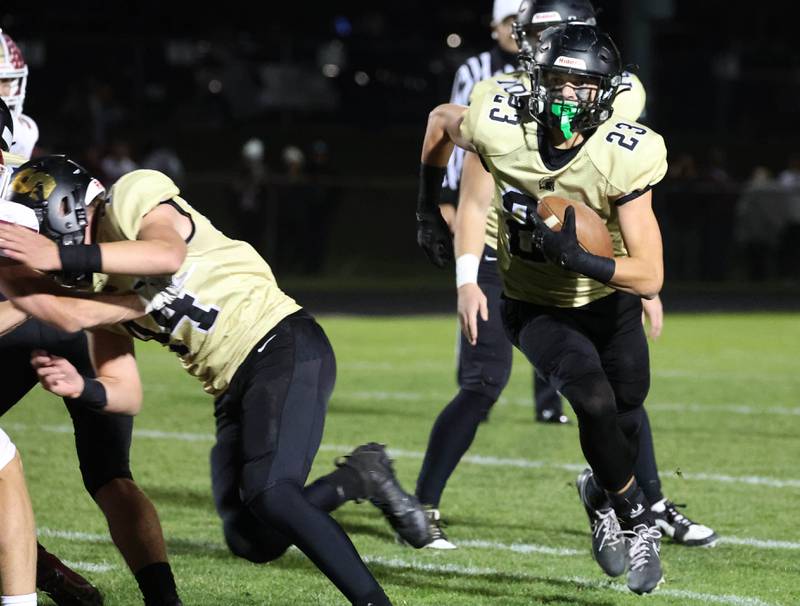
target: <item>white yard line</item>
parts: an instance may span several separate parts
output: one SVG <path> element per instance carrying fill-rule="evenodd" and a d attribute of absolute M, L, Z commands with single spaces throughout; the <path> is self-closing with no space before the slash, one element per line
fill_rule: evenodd
<path fill-rule="evenodd" d="M 63 563 L 72 569 L 92 573 L 105 573 L 119 568 L 118 566 L 104 563 L 97 563 L 78 561 L 72 561 L 64 560 Z"/>
<path fill-rule="evenodd" d="M 622 584 L 609 581 L 602 581 L 579 577 L 544 577 L 531 574 L 484 567 L 466 566 L 458 564 L 437 564 L 405 559 L 366 555 L 363 559 L 367 562 L 397 569 L 408 569 L 426 572 L 458 574 L 466 576 L 487 576 L 502 575 L 528 581 L 570 583 L 590 588 L 607 589 L 627 594 L 629 590 Z M 728 594 L 718 595 L 685 590 L 663 588 L 656 591 L 652 597 L 665 596 L 676 597 L 708 604 L 723 604 L 731 606 L 780 606 L 755 598 Z M 588 555 L 588 547 L 586 551 L 537 545 L 513 543 L 508 544 L 491 541 L 472 540 L 459 542 L 460 548 L 475 548 L 512 551 L 518 553 L 535 553 L 544 555 L 565 556 Z M 50 528 L 39 528 L 39 535 L 43 537 L 95 543 L 112 544 L 108 535 Z M 120 568 L 114 564 L 64 561 L 68 566 L 88 572 L 101 573 Z M 225 550 L 224 546 L 205 541 L 181 540 L 182 544 L 195 546 L 205 549 L 212 547 Z M 772 547 L 783 548 L 800 549 L 800 544 L 783 542 L 767 541 Z M 724 542 L 735 543 L 744 539 L 728 540 Z M 293 553 L 298 555 L 297 550 L 293 549 Z"/>
<path fill-rule="evenodd" d="M 500 467 L 530 469 L 551 469 L 578 472 L 587 466 L 581 463 L 564 463 L 518 458 L 509 458 L 481 455 L 467 455 L 461 460 L 465 463 L 493 467 Z M 704 472 L 681 472 L 680 477 L 687 480 L 704 481 L 733 484 L 752 485 L 776 488 L 800 489 L 800 479 L 787 479 L 752 475 L 746 476 L 736 476 Z M 161 439 L 192 442 L 214 443 L 214 436 L 210 434 L 140 429 L 134 429 L 134 435 L 139 438 Z M 74 431 L 71 425 L 41 425 L 34 428 L 39 431 L 70 434 Z M 398 449 L 390 449 L 391 455 L 397 458 L 423 459 L 424 452 Z M 322 444 L 320 450 L 324 452 L 333 452 L 344 454 L 352 450 L 354 446 L 346 445 Z M 8 423 L 3 425 L 9 431 L 26 431 L 34 427 L 21 423 Z"/>
<path fill-rule="evenodd" d="M 394 568 L 403 568 L 431 572 L 455 573 L 468 576 L 503 575 L 526 580 L 545 582 L 549 579 L 530 574 L 455 564 L 436 564 L 398 558 L 389 558 L 381 556 L 364 556 L 364 561 Z M 524 554 L 533 553 L 552 556 L 588 556 L 590 549 L 581 550 L 523 543 L 505 543 L 483 540 L 458 541 L 459 548 L 471 548 L 506 551 Z M 779 606 L 759 599 L 735 595 L 717 595 L 677 589 L 658 589 L 654 596 L 663 595 L 712 604 L 726 604 L 732 606 Z M 106 534 L 46 528 L 38 529 L 39 536 L 43 537 L 95 543 L 112 544 L 111 538 Z M 800 544 L 783 541 L 763 541 L 730 537 L 721 539 L 721 543 L 773 549 L 800 549 Z M 601 589 L 609 589 L 628 594 L 629 590 L 622 584 L 609 581 L 601 581 L 577 577 L 559 577 L 551 580 Z M 85 571 L 101 573 L 120 568 L 114 564 L 80 562 L 65 562 L 68 566 Z M 223 545 L 212 542 L 180 539 L 182 545 L 193 546 L 206 550 L 212 548 L 216 551 L 227 551 Z"/>
<path fill-rule="evenodd" d="M 655 403 L 647 403 L 647 409 L 654 411 L 703 412 L 725 412 L 741 415 L 771 415 L 800 416 L 800 407 L 792 407 L 728 404 L 706 404 L 671 402 Z M 439 402 L 443 405 L 455 394 L 455 388 L 450 392 L 384 391 L 356 391 L 350 392 L 344 391 L 334 393 L 334 402 L 338 400 L 377 401 L 428 401 Z M 533 408 L 532 397 L 501 397 L 497 404 L 528 407 Z"/>

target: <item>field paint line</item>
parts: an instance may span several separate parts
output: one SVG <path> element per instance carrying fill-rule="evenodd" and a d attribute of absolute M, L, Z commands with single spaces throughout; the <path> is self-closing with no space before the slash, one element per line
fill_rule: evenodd
<path fill-rule="evenodd" d="M 495 467 L 535 468 L 556 469 L 578 472 L 585 468 L 587 464 L 576 464 L 551 462 L 518 458 L 507 458 L 479 455 L 466 455 L 462 458 L 462 462 Z M 777 488 L 800 488 L 800 480 L 794 479 L 785 479 L 757 476 L 733 476 L 721 474 L 681 472 L 680 477 L 684 479 L 766 486 Z M 389 448 L 390 454 L 398 458 L 409 458 L 420 459 L 424 458 L 424 453 L 417 451 L 409 451 Z M 319 450 L 333 450 L 346 452 L 353 449 L 346 446 L 322 445 Z"/>
<path fill-rule="evenodd" d="M 787 380 L 795 381 L 798 375 L 790 371 L 785 372 L 777 371 L 748 372 L 732 371 L 711 371 L 699 369 L 668 369 L 663 367 L 651 369 L 651 377 L 665 379 L 689 379 L 723 381 L 734 379 L 745 381 L 754 379 Z M 455 372 L 457 364 L 455 360 L 438 359 L 417 359 L 411 362 L 403 360 L 391 361 L 349 360 L 337 364 L 337 369 L 350 371 L 386 371 L 395 373 L 400 372 L 419 371 L 442 372 Z"/>
<path fill-rule="evenodd" d="M 586 555 L 587 551 L 567 548 L 557 548 L 541 545 L 533 544 L 513 543 L 509 544 L 492 541 L 482 540 L 461 540 L 457 542 L 457 547 L 477 548 L 504 551 L 509 551 L 524 554 L 534 553 L 546 555 L 561 556 L 569 556 Z"/>
<path fill-rule="evenodd" d="M 393 568 L 404 568 L 426 572 L 437 572 L 454 573 L 470 576 L 502 575 L 519 579 L 544 582 L 550 579 L 560 582 L 574 583 L 588 588 L 609 589 L 622 593 L 629 594 L 629 590 L 624 585 L 607 581 L 599 581 L 578 577 L 556 577 L 546 578 L 526 573 L 504 571 L 499 569 L 478 567 L 455 564 L 437 564 L 378 556 L 363 556 L 364 562 L 377 564 Z M 733 595 L 717 595 L 677 589 L 666 589 L 662 588 L 653 593 L 653 597 L 663 595 L 712 604 L 724 604 L 732 606 L 780 606 L 755 598 Z M 459 546 L 495 549 L 505 549 L 521 553 L 537 553 L 549 555 L 566 556 L 576 555 L 585 553 L 578 550 L 550 548 L 546 546 L 522 544 L 506 544 L 488 541 L 460 541 Z M 91 542 L 111 543 L 110 536 L 101 534 L 46 528 L 39 528 L 39 536 Z M 119 566 L 103 563 L 78 562 L 64 561 L 69 566 L 83 571 L 99 573 L 115 570 Z M 223 549 L 223 546 L 204 541 L 180 540 L 182 544 L 207 548 L 210 544 Z M 300 554 L 294 548 L 293 553 Z"/>
<path fill-rule="evenodd" d="M 103 563 L 101 564 L 88 562 L 63 560 L 63 563 L 67 565 L 70 568 L 86 572 L 97 573 L 103 573 L 118 569 L 119 567 L 115 565 Z"/>
<path fill-rule="evenodd" d="M 113 542 L 109 534 L 89 533 L 78 531 L 65 530 L 43 527 L 37 529 L 38 536 L 48 538 L 58 538 L 70 541 L 85 542 L 97 544 L 112 544 Z M 166 538 L 167 546 L 186 546 L 201 549 L 208 551 L 228 552 L 227 547 L 222 544 L 209 541 L 202 541 L 194 539 L 175 538 Z"/>
<path fill-rule="evenodd" d="M 580 472 L 587 465 L 580 463 L 563 463 L 517 458 L 509 458 L 481 455 L 465 455 L 461 460 L 466 463 L 494 467 L 504 467 L 530 469 L 556 469 L 574 472 Z M 784 479 L 760 476 L 735 476 L 702 472 L 680 472 L 681 479 L 736 484 L 753 485 L 780 488 L 800 489 L 800 479 Z M 213 443 L 216 438 L 211 434 L 160 431 L 162 430 L 134 429 L 134 436 L 142 438 L 175 440 L 180 441 Z M 74 433 L 71 425 L 42 425 L 36 426 L 36 430 L 66 434 Z M 395 449 L 390 449 L 390 453 L 397 458 L 423 459 L 424 452 Z M 353 450 L 354 446 L 327 444 L 320 445 L 320 451 L 327 452 L 347 453 Z M 22 423 L 5 424 L 6 429 L 25 431 L 33 427 Z"/>
<path fill-rule="evenodd" d="M 583 550 L 579 550 L 567 548 L 560 548 L 536 544 L 518 543 L 505 543 L 489 540 L 473 539 L 471 540 L 455 540 L 458 547 L 505 551 L 525 554 L 532 553 L 559 556 L 571 556 L 584 555 L 589 552 L 588 548 Z M 760 549 L 777 550 L 800 550 L 800 542 L 768 540 L 749 538 L 722 536 L 718 541 L 719 545 L 743 546 Z"/>
<path fill-rule="evenodd" d="M 488 567 L 466 566 L 455 564 L 439 564 L 378 556 L 364 556 L 363 558 L 367 564 L 375 564 L 396 569 L 408 569 L 422 572 L 453 573 L 468 576 L 501 576 L 520 580 L 546 583 L 551 580 L 560 583 L 572 583 L 586 588 L 607 589 L 633 596 L 634 594 L 623 584 L 610 581 L 601 581 L 580 577 L 545 577 L 523 572 L 513 572 Z M 722 604 L 730 606 L 779 606 L 778 604 L 767 602 L 760 599 L 732 594 L 713 594 L 677 589 L 660 588 L 648 596 L 648 601 L 655 599 L 659 596 L 675 597 L 707 604 Z"/>
<path fill-rule="evenodd" d="M 726 544 L 753 547 L 761 549 L 773 549 L 796 550 L 800 550 L 800 542 L 769 540 L 750 538 L 732 537 L 724 536 L 719 539 L 719 543 Z"/>
<path fill-rule="evenodd" d="M 91 533 L 76 531 L 53 529 L 46 527 L 42 527 L 37 529 L 38 536 L 48 538 L 57 538 L 75 541 L 79 541 L 97 543 L 111 543 L 112 541 L 109 534 Z"/>
<path fill-rule="evenodd" d="M 724 412 L 743 415 L 758 415 L 769 414 L 791 416 L 800 416 L 800 407 L 763 406 L 753 405 L 725 404 L 702 404 L 671 402 L 657 403 L 647 403 L 647 409 L 655 411 L 712 412 Z M 451 398 L 455 392 L 456 388 L 451 392 L 384 391 L 355 391 L 351 392 L 343 391 L 334 393 L 333 400 L 346 399 L 365 401 L 439 401 L 443 404 Z M 520 397 L 501 397 L 497 405 L 511 405 L 533 408 L 532 398 Z"/>

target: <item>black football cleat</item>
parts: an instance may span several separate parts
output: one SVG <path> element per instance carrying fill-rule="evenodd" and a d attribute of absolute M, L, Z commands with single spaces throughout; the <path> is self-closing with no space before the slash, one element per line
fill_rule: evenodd
<path fill-rule="evenodd" d="M 615 577 L 622 575 L 625 571 L 628 564 L 628 549 L 617 517 L 607 498 L 601 503 L 594 503 L 590 495 L 590 488 L 589 483 L 593 481 L 592 476 L 592 470 L 587 468 L 580 473 L 576 481 L 576 485 L 580 499 L 588 516 L 592 533 L 592 553 L 595 560 L 601 568 L 608 576 Z"/>
<path fill-rule="evenodd" d="M 421 548 L 430 542 L 428 518 L 417 497 L 404 491 L 397 479 L 390 459 L 386 453 L 384 444 L 369 443 L 358 447 L 352 452 L 336 461 L 337 467 L 345 466 L 354 470 L 362 480 L 365 498 L 378 508 L 401 539 L 416 548 Z"/>
<path fill-rule="evenodd" d="M 87 580 L 64 564 L 61 560 L 46 550 L 42 545 L 37 543 L 37 569 L 36 584 L 38 589 L 48 595 L 57 606 L 102 606 L 104 602 L 102 594 Z"/>
<path fill-rule="evenodd" d="M 654 515 L 656 524 L 663 534 L 670 537 L 673 541 L 688 546 L 714 547 L 718 540 L 718 536 L 713 529 L 689 519 L 678 508 L 686 505 L 677 505 L 667 499 L 663 499 L 650 507 Z"/>

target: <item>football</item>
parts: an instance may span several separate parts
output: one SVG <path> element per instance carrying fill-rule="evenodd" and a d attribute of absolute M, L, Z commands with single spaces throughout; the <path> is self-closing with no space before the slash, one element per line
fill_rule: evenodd
<path fill-rule="evenodd" d="M 548 196 L 541 199 L 537 206 L 537 213 L 548 227 L 554 231 L 560 231 L 562 224 L 566 207 L 573 206 L 575 210 L 576 230 L 578 242 L 586 251 L 596 255 L 613 258 L 614 254 L 611 237 L 603 221 L 597 213 L 584 203 L 570 200 L 556 196 Z"/>

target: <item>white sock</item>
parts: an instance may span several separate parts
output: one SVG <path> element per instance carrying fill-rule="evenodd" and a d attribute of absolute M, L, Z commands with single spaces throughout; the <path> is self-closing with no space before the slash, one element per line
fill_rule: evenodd
<path fill-rule="evenodd" d="M 33 594 L 9 596 L 4 596 L 0 597 L 0 605 L 3 606 L 9 605 L 24 606 L 36 606 L 37 602 L 37 597 L 36 593 L 31 593 Z"/>

